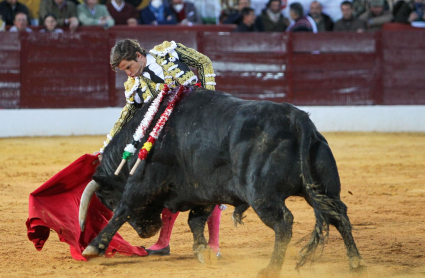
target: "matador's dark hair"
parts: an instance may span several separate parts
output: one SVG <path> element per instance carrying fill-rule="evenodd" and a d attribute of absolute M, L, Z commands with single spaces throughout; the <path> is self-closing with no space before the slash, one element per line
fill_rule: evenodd
<path fill-rule="evenodd" d="M 116 71 L 116 69 L 122 60 L 126 60 L 130 61 L 132 60 L 136 61 L 137 57 L 137 52 L 138 52 L 143 55 L 146 56 L 147 52 L 147 50 L 143 49 L 140 45 L 136 40 L 128 39 L 123 39 L 125 40 L 118 41 L 115 45 L 111 50 L 110 57 L 110 63 L 113 70 Z"/>

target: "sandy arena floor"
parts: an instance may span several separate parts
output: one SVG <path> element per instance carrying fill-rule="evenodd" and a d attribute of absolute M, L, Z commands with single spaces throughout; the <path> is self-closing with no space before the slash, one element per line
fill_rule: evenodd
<path fill-rule="evenodd" d="M 59 241 L 56 233 L 52 232 L 42 251 L 38 252 L 27 238 L 25 223 L 28 216 L 28 195 L 52 176 L 83 154 L 97 150 L 103 141 L 103 136 L 86 137 L 22 138 L 0 139 L 0 210 L 2 217 L 0 224 L 1 237 L 0 264 L 0 277 L 208 277 L 255 277 L 258 271 L 268 264 L 273 247 L 274 235 L 259 219 L 250 208 L 244 226 L 234 227 L 231 218 L 232 206 L 222 214 L 221 235 L 221 249 L 224 259 L 211 266 L 200 265 L 192 254 L 192 237 L 187 224 L 187 213 L 182 213 L 177 220 L 171 240 L 172 255 L 167 257 L 127 257 L 118 255 L 113 258 L 97 258 L 87 262 L 74 261 L 70 255 L 68 245 Z M 350 274 L 342 239 L 335 229 L 331 227 L 330 236 L 322 255 L 313 265 L 307 264 L 298 273 L 295 269 L 298 253 L 303 245 L 290 245 L 280 277 L 425 277 L 425 134 L 327 133 L 326 136 L 336 158 L 342 182 L 341 198 L 348 207 L 355 240 L 368 268 L 361 274 Z M 302 198 L 289 198 L 287 204 L 295 217 L 292 244 L 312 231 L 314 224 L 313 211 Z M 147 240 L 141 240 L 130 226 L 126 225 L 120 231 L 121 235 L 134 245 L 149 246 L 156 241 L 157 236 Z"/>

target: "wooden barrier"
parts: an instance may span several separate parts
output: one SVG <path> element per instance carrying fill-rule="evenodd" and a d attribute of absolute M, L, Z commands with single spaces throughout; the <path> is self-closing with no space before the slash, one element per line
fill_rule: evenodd
<path fill-rule="evenodd" d="M 0 33 L 0 108 L 70 108 L 124 106 L 123 84 L 127 77 L 124 73 L 112 71 L 109 64 L 109 52 L 115 42 L 124 38 L 136 38 L 147 50 L 165 40 L 174 40 L 208 55 L 213 62 L 216 74 L 217 89 L 234 94 L 241 98 L 293 103 L 297 105 L 322 105 L 425 104 L 425 92 L 423 84 L 425 68 L 425 31 L 410 30 L 396 31 L 385 30 L 375 33 L 321 33 L 317 34 L 301 33 L 232 33 L 233 26 L 160 27 L 140 26 L 134 27 L 119 26 L 106 30 L 96 27 L 81 28 L 75 33 L 54 34 L 26 33 Z"/>
<path fill-rule="evenodd" d="M 19 98 L 20 100 L 20 84 L 21 86 L 20 77 L 20 67 L 21 69 L 20 60 L 21 62 L 20 55 L 21 51 L 20 50 L 21 46 L 18 34 L 16 33 L 0 33 L 0 108 L 16 108 L 20 107 Z"/>

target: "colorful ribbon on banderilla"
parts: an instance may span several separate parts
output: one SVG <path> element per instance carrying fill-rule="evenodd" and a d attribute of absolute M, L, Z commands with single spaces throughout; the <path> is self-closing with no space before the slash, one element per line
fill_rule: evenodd
<path fill-rule="evenodd" d="M 133 136 L 133 141 L 125 147 L 121 162 L 115 173 L 117 176 L 127 161 L 135 154 L 138 145 L 141 140 L 145 135 L 147 130 L 151 124 L 155 115 L 158 111 L 161 103 L 164 97 L 169 91 L 169 87 L 165 85 L 163 90 L 160 93 L 157 98 L 155 98 Z M 175 94 L 171 99 L 165 110 L 149 135 L 148 139 L 141 149 L 138 154 L 138 159 L 133 167 L 130 172 L 130 175 L 133 175 L 141 161 L 144 161 L 153 146 L 159 135 L 164 126 L 168 120 L 174 108 L 176 103 L 185 89 L 185 86 L 180 86 L 178 90 Z"/>

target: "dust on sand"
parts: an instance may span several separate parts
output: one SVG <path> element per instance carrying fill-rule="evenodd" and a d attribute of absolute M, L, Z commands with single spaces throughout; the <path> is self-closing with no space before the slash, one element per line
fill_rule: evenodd
<path fill-rule="evenodd" d="M 176 222 L 171 241 L 172 255 L 167 257 L 129 257 L 118 255 L 113 258 L 98 258 L 85 262 L 76 261 L 71 258 L 67 244 L 59 242 L 56 233 L 52 232 L 42 251 L 38 252 L 27 238 L 25 223 L 28 216 L 28 194 L 84 153 L 91 153 L 99 148 L 104 138 L 100 136 L 85 137 L 16 138 L 0 139 L 0 210 L 2 217 L 0 224 L 1 237 L 0 264 L 0 277 L 117 277 L 121 276 L 142 277 L 255 277 L 259 270 L 268 264 L 273 247 L 274 233 L 263 224 L 252 210 L 248 210 L 244 226 L 234 227 L 231 218 L 233 207 L 228 208 L 222 215 L 220 243 L 223 259 L 210 266 L 202 265 L 192 256 L 192 237 L 187 224 L 187 213 L 181 213 Z M 353 234 L 368 269 L 360 274 L 351 274 L 341 236 L 333 227 L 322 254 L 313 265 L 309 264 L 296 271 L 295 266 L 302 244 L 292 245 L 297 241 L 310 233 L 314 225 L 313 211 L 302 198 L 289 198 L 286 203 L 294 215 L 293 238 L 285 259 L 281 277 L 400 277 L 425 277 L 425 133 L 384 134 L 370 133 L 325 133 L 338 164 L 342 185 L 341 198 L 348 207 L 348 214 L 353 225 Z M 151 246 L 158 236 L 145 240 L 140 239 L 132 228 L 126 224 L 119 232 L 127 240 L 134 245 Z"/>

